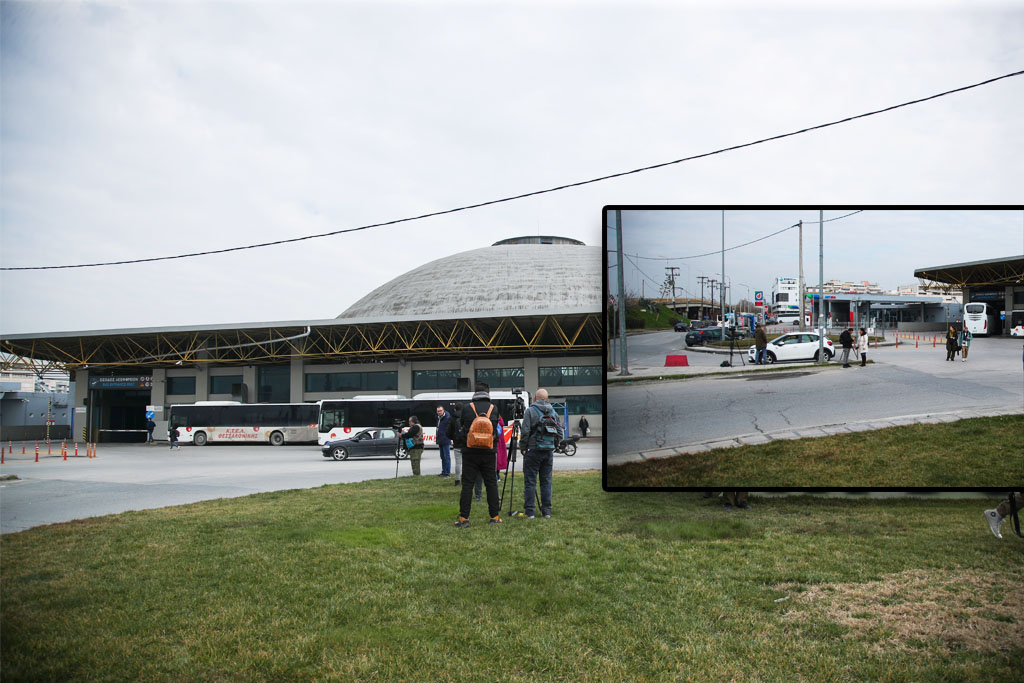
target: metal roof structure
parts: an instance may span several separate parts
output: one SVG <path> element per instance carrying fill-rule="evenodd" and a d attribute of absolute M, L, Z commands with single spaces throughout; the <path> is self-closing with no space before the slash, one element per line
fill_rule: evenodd
<path fill-rule="evenodd" d="M 964 287 L 969 286 L 974 287 L 992 285 L 1006 286 L 1013 285 L 1024 285 L 1024 255 L 1010 257 L 918 269 L 913 272 L 915 277 L 935 282 Z"/>
<path fill-rule="evenodd" d="M 492 356 L 595 354 L 602 352 L 600 247 L 518 244 L 477 249 L 436 260 L 397 277 L 357 302 L 338 319 L 6 335 L 0 342 L 0 368 L 26 363 L 38 371 L 45 368 L 166 367 L 188 364 L 231 365 L 284 362 L 294 358 L 326 362 L 374 362 L 422 358 L 438 359 Z"/>

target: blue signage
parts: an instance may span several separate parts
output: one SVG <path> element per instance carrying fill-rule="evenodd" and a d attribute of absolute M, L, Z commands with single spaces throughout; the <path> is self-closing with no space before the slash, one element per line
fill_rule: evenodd
<path fill-rule="evenodd" d="M 145 414 L 146 419 L 154 419 L 155 417 L 155 412 L 153 411 L 146 411 Z"/>
<path fill-rule="evenodd" d="M 152 375 L 145 375 L 143 376 L 93 376 L 89 378 L 88 385 L 90 389 L 152 389 L 153 383 Z"/>

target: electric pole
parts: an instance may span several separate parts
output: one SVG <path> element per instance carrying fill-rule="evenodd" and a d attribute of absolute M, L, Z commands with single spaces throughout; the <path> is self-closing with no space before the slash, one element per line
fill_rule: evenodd
<path fill-rule="evenodd" d="M 800 302 L 800 311 L 799 328 L 801 332 L 805 331 L 804 313 L 805 309 L 805 296 L 804 279 L 803 262 L 802 219 L 798 222 L 799 232 L 799 268 L 798 295 Z"/>
<path fill-rule="evenodd" d="M 703 320 L 704 298 L 704 283 L 711 278 L 704 276 L 700 276 L 697 278 L 701 284 L 701 295 L 700 312 L 697 319 Z"/>
<path fill-rule="evenodd" d="M 672 308 L 673 314 L 676 314 L 675 278 L 678 273 L 679 269 L 678 267 L 665 267 L 665 270 L 668 271 L 666 278 L 671 288 Z"/>

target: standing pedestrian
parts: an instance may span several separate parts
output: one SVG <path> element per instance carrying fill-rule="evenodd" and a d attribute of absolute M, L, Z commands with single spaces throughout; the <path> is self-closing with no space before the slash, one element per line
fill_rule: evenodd
<path fill-rule="evenodd" d="M 755 364 L 765 364 L 767 357 L 766 349 L 767 345 L 767 337 L 763 325 L 757 325 L 754 336 L 756 349 Z"/>
<path fill-rule="evenodd" d="M 957 343 L 961 346 L 961 359 L 963 363 L 967 360 L 968 352 L 973 336 L 967 328 L 964 324 Z"/>
<path fill-rule="evenodd" d="M 461 430 L 461 418 L 463 407 L 462 402 L 457 402 L 454 407 L 454 412 L 447 428 L 447 435 L 451 443 L 455 467 L 454 480 L 454 486 L 461 486 L 462 467 L 463 459 L 462 450 L 465 446 L 465 438 Z"/>
<path fill-rule="evenodd" d="M 451 416 L 441 404 L 436 407 L 436 413 L 438 417 L 438 422 L 436 430 L 436 442 L 440 451 L 441 467 L 442 471 L 438 476 L 444 478 L 450 477 L 451 469 L 450 446 L 451 442 L 447 434 L 449 424 L 451 420 Z"/>
<path fill-rule="evenodd" d="M 585 415 L 580 417 L 579 424 L 579 428 L 581 432 L 582 438 L 586 438 L 589 430 L 589 423 Z"/>
<path fill-rule="evenodd" d="M 147 440 L 147 444 L 155 443 L 153 435 L 156 425 L 152 418 L 147 418 L 146 424 L 147 434 L 148 432 Z"/>
<path fill-rule="evenodd" d="M 520 515 L 532 519 L 535 515 L 535 502 L 538 479 L 540 484 L 541 512 L 545 518 L 550 518 L 552 509 L 552 485 L 553 451 L 563 437 L 563 432 L 553 408 L 548 401 L 548 393 L 546 389 L 541 388 L 536 391 L 534 403 L 525 411 L 522 427 L 522 444 L 521 451 L 525 454 L 523 467 L 524 489 L 524 511 Z"/>
<path fill-rule="evenodd" d="M 955 361 L 955 355 L 957 348 L 957 333 L 954 326 L 950 326 L 947 333 L 946 344 L 947 356 L 946 361 Z"/>
<path fill-rule="evenodd" d="M 859 334 L 857 342 L 857 349 L 861 357 L 861 367 L 866 366 L 866 357 L 868 349 L 868 336 L 866 331 L 863 327 L 859 329 Z"/>
<path fill-rule="evenodd" d="M 462 528 L 468 527 L 472 503 L 473 489 L 478 479 L 482 478 L 486 488 L 489 519 L 489 524 L 502 523 L 500 516 L 498 487 L 495 475 L 496 469 L 496 447 L 499 436 L 497 423 L 499 416 L 498 408 L 490 401 L 488 384 L 478 383 L 475 388 L 472 401 L 462 408 L 461 425 L 466 444 L 462 451 L 462 456 L 464 469 L 460 499 L 460 513 L 455 526 Z"/>
<path fill-rule="evenodd" d="M 423 431 L 416 416 L 409 416 L 409 428 L 403 432 L 402 438 L 406 438 L 406 445 L 409 455 L 413 476 L 420 476 L 421 457 L 423 450 Z"/>
<path fill-rule="evenodd" d="M 854 342 L 852 335 L 852 328 L 847 328 L 840 334 L 840 340 L 843 350 L 841 359 L 843 368 L 850 368 L 849 358 Z"/>

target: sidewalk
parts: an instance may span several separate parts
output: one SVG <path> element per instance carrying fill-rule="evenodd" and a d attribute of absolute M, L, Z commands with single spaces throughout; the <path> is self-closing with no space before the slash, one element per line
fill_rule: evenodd
<path fill-rule="evenodd" d="M 719 448 L 727 448 L 768 443 L 774 441 L 819 437 L 913 424 L 932 424 L 953 422 L 962 419 L 1017 414 L 1024 414 L 1024 407 L 994 407 L 966 410 L 901 416 L 857 422 L 841 423 L 763 433 L 759 432 L 732 437 L 722 440 L 716 440 L 631 453 L 609 454 L 606 461 L 606 466 L 612 466 L 674 456 L 700 453 Z"/>

